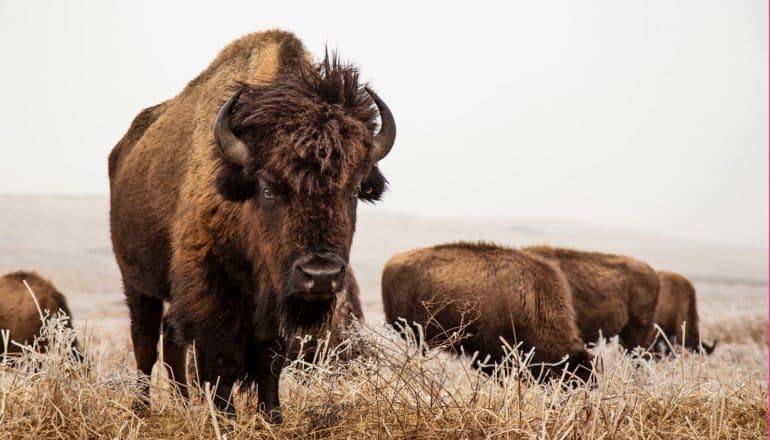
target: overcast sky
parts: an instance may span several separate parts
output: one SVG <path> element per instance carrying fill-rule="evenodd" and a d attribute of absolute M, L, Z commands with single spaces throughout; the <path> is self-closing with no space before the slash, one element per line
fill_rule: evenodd
<path fill-rule="evenodd" d="M 767 246 L 768 221 L 768 14 L 766 1 L 639 1 L 465 2 L 461 8 L 442 2 L 280 2 L 96 1 L 0 1 L 0 193 L 107 193 L 106 157 L 139 110 L 175 95 L 213 59 L 220 48 L 245 33 L 277 27 L 293 31 L 316 56 L 327 45 L 355 64 L 392 108 L 400 128 L 396 145 L 381 166 L 392 184 L 381 209 L 438 216 L 556 219 L 609 225 L 688 238 Z"/>

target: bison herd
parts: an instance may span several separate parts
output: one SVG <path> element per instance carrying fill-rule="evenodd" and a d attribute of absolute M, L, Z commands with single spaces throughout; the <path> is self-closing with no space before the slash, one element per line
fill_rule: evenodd
<path fill-rule="evenodd" d="M 591 356 L 585 346 L 603 337 L 618 336 L 620 344 L 629 349 L 639 347 L 665 353 L 678 343 L 693 351 L 700 351 L 701 347 L 694 288 L 684 276 L 667 272 L 657 273 L 648 265 L 631 257 L 542 246 L 517 249 L 483 243 L 455 243 L 414 250 L 395 255 L 386 263 L 382 276 L 382 297 L 387 320 L 396 326 L 400 322 L 421 328 L 425 342 L 467 352 L 479 352 L 481 358 L 504 359 L 505 349 L 499 338 L 519 345 L 523 351 L 533 351 L 530 366 L 551 365 L 567 357 L 566 367 L 573 376 L 586 380 L 592 375 Z M 656 322 L 667 340 L 656 337 Z M 702 347 L 708 353 L 714 350 L 712 345 Z"/>
<path fill-rule="evenodd" d="M 316 63 L 295 35 L 278 30 L 246 35 L 225 47 L 211 64 L 175 97 L 141 111 L 109 156 L 111 238 L 129 310 L 134 356 L 144 385 L 134 407 L 142 411 L 149 403 L 149 375 L 159 356 L 158 344 L 163 333 L 162 356 L 181 394 L 186 395 L 187 349 L 194 344 L 199 380 L 217 385 L 214 402 L 222 412 L 233 413 L 231 394 L 234 384 L 257 395 L 260 409 L 272 422 L 280 422 L 279 380 L 286 359 L 296 356 L 296 335 L 331 333 L 332 344 L 340 342 L 353 319 L 363 320 L 357 282 L 349 263 L 358 201 L 379 201 L 387 183 L 377 165 L 393 148 L 397 125 L 387 105 L 375 92 L 360 83 L 357 70 L 331 55 Z M 504 342 L 531 353 L 531 366 L 544 378 L 567 370 L 577 380 L 589 381 L 594 367 L 587 343 L 617 335 L 624 347 L 663 348 L 674 346 L 656 341 L 656 322 L 670 341 L 695 351 L 701 349 L 694 287 L 684 277 L 668 272 L 655 272 L 649 265 L 630 257 L 541 246 L 516 249 L 482 243 L 455 243 L 398 253 L 387 262 L 382 273 L 382 298 L 388 322 L 418 327 L 427 343 L 497 361 L 504 359 Z M 48 282 L 31 273 L 16 272 L 0 278 L 0 328 L 10 330 L 10 338 L 25 345 L 40 331 L 41 319 L 22 279 L 30 284 L 41 309 L 69 313 L 63 296 Z M 477 364 L 485 372 L 491 364 Z"/>

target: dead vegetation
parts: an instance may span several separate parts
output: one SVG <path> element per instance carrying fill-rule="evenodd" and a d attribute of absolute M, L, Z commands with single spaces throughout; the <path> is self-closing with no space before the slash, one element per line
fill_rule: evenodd
<path fill-rule="evenodd" d="M 211 390 L 194 384 L 190 402 L 177 397 L 156 365 L 151 415 L 140 419 L 131 410 L 132 399 L 137 391 L 129 343 L 85 335 L 83 346 L 89 354 L 82 364 L 71 356 L 68 346 L 75 333 L 66 327 L 61 316 L 48 319 L 42 333 L 51 343 L 45 354 L 27 350 L 17 359 L 5 359 L 0 367 L 0 439 L 99 438 L 163 439 L 360 438 L 460 439 L 471 438 L 597 438 L 616 439 L 639 438 L 767 438 L 767 349 L 760 341 L 721 345 L 713 356 L 686 354 L 656 362 L 644 353 L 626 354 L 616 341 L 602 342 L 594 350 L 600 372 L 595 386 L 565 386 L 562 379 L 541 386 L 525 375 L 512 375 L 500 368 L 492 378 L 470 368 L 471 360 L 418 346 L 419 337 L 406 330 L 407 341 L 390 328 L 363 325 L 339 351 L 319 350 L 317 363 L 296 361 L 287 367 L 282 378 L 282 398 L 285 421 L 282 425 L 267 425 L 246 393 L 235 394 L 236 418 L 227 418 L 213 412 L 210 400 Z M 362 354 L 353 360 L 339 361 L 350 350 Z M 527 363 L 512 351 L 508 354 L 512 361 Z"/>

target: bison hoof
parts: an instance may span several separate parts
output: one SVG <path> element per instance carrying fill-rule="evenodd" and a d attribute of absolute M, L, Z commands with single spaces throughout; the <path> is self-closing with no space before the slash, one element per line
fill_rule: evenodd
<path fill-rule="evenodd" d="M 278 407 L 265 413 L 265 417 L 268 422 L 272 424 L 281 424 L 283 423 L 283 419 L 281 411 Z"/>
<path fill-rule="evenodd" d="M 135 399 L 132 405 L 132 410 L 136 416 L 142 418 L 150 416 L 150 402 L 148 397 L 144 397 L 139 397 Z"/>

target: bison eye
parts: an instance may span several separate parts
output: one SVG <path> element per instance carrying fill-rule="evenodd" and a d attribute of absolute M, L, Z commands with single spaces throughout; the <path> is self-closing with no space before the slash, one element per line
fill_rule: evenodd
<path fill-rule="evenodd" d="M 275 197 L 275 196 L 270 188 L 264 188 L 262 192 L 265 199 L 274 199 Z"/>
<path fill-rule="evenodd" d="M 351 196 L 352 198 L 356 198 L 359 196 L 361 189 L 360 185 L 354 189 Z"/>

